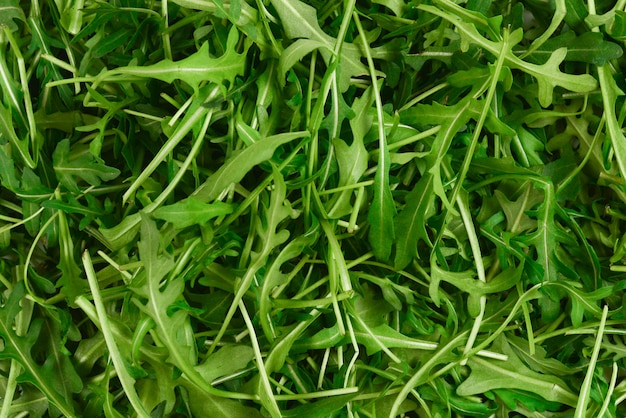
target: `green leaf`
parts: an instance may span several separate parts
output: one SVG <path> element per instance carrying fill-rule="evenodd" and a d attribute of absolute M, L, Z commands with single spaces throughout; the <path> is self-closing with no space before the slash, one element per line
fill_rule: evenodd
<path fill-rule="evenodd" d="M 338 411 L 342 410 L 343 407 L 355 397 L 357 396 L 357 392 L 352 394 L 334 396 L 313 402 L 298 406 L 283 412 L 282 415 L 284 418 L 288 418 L 292 417 L 296 418 L 308 416 L 333 416 Z"/>
<path fill-rule="evenodd" d="M 74 416 L 73 404 L 62 394 L 56 389 L 66 387 L 71 391 L 78 386 L 75 379 L 75 372 L 70 362 L 65 361 L 62 356 L 47 362 L 43 366 L 35 362 L 31 354 L 31 350 L 35 345 L 43 324 L 41 320 L 31 324 L 27 336 L 18 336 L 13 328 L 13 322 L 20 309 L 19 305 L 25 293 L 23 282 L 19 282 L 12 290 L 9 297 L 4 306 L 0 310 L 0 335 L 4 341 L 4 349 L 0 354 L 0 358 L 10 358 L 16 360 L 22 366 L 23 371 L 19 378 L 20 382 L 29 382 L 39 389 L 47 398 L 49 402 L 61 411 L 65 416 Z M 67 372 L 67 380 L 63 383 L 49 380 L 49 376 L 54 376 L 60 369 L 64 376 Z M 55 361 L 61 361 L 60 365 Z"/>
<path fill-rule="evenodd" d="M 186 387 L 189 398 L 190 413 L 194 416 L 209 416 L 217 418 L 261 418 L 262 416 L 258 409 L 248 406 L 243 405 L 242 403 L 235 400 L 214 396 L 203 392 L 194 386 L 190 385 Z"/>
<path fill-rule="evenodd" d="M 467 43 L 471 43 L 479 46 L 497 56 L 503 51 L 505 58 L 504 65 L 526 72 L 537 80 L 538 86 L 538 98 L 541 105 L 547 107 L 552 104 L 553 89 L 558 86 L 574 92 L 582 93 L 589 92 L 596 88 L 597 82 L 590 74 L 567 74 L 562 72 L 559 67 L 567 55 L 567 48 L 563 47 L 555 50 L 550 56 L 546 63 L 538 65 L 528 63 L 515 56 L 511 50 L 502 51 L 501 41 L 490 40 L 479 34 L 475 26 L 462 20 L 461 17 L 449 14 L 427 5 L 420 5 L 419 8 L 430 13 L 440 16 L 454 24 L 459 30 Z"/>
<path fill-rule="evenodd" d="M 166 59 L 156 64 L 142 67 L 123 67 L 107 72 L 99 76 L 99 80 L 105 80 L 118 74 L 132 75 L 145 78 L 155 78 L 170 83 L 178 79 L 186 82 L 197 92 L 202 82 L 208 81 L 222 86 L 226 80 L 232 86 L 237 75 L 242 75 L 245 68 L 245 52 L 237 53 L 235 48 L 239 39 L 238 29 L 233 28 L 229 33 L 224 55 L 218 58 L 211 58 L 208 51 L 209 45 L 205 42 L 197 52 L 187 58 L 174 62 Z"/>
<path fill-rule="evenodd" d="M 214 200 L 225 190 L 232 184 L 235 184 L 242 180 L 247 173 L 254 167 L 261 163 L 270 159 L 278 147 L 299 138 L 305 137 L 308 133 L 306 132 L 295 132 L 279 134 L 265 138 L 235 153 L 213 174 L 207 179 L 205 183 L 195 190 L 192 196 L 202 202 L 208 202 Z"/>
<path fill-rule="evenodd" d="M 254 358 L 254 352 L 252 348 L 248 346 L 238 345 L 227 345 L 211 355 L 201 364 L 195 368 L 207 382 L 212 382 L 218 378 L 232 374 L 246 367 Z"/>
<path fill-rule="evenodd" d="M 429 217 L 432 216 L 434 207 L 433 205 L 435 197 L 433 187 L 433 178 L 430 173 L 426 173 L 417 183 L 411 192 L 405 198 L 406 202 L 405 206 L 395 218 L 395 229 L 397 234 L 396 241 L 396 251 L 394 263 L 396 269 L 403 269 L 414 259 L 418 256 L 418 245 L 420 240 L 432 247 L 432 244 L 426 228 L 426 223 Z"/>
<path fill-rule="evenodd" d="M 550 39 L 527 57 L 535 59 L 535 62 L 543 63 L 558 49 L 562 47 L 567 47 L 566 61 L 575 61 L 584 62 L 600 66 L 611 60 L 619 58 L 623 52 L 621 47 L 613 42 L 605 41 L 601 33 L 597 32 L 586 32 L 578 36 L 572 31 L 568 31 L 561 35 Z"/>
<path fill-rule="evenodd" d="M 4 147 L 0 147 L 0 181 L 3 186 L 9 190 L 15 192 L 20 187 L 20 183 L 16 175 L 14 161 L 8 157 L 5 151 Z"/>
<path fill-rule="evenodd" d="M 614 292 L 614 286 L 606 286 L 591 292 L 585 292 L 578 289 L 579 283 L 562 280 L 558 282 L 549 283 L 549 287 L 561 288 L 570 295 L 571 307 L 571 315 L 572 325 L 576 328 L 581 327 L 584 314 L 590 314 L 599 319 L 602 315 L 602 311 L 596 302 L 607 298 Z"/>
<path fill-rule="evenodd" d="M 444 106 L 437 103 L 430 105 L 417 105 L 401 113 L 401 122 L 420 126 L 431 125 L 440 125 L 440 129 L 436 136 L 426 160 L 428 171 L 432 176 L 433 190 L 450 211 L 456 212 L 449 201 L 443 185 L 444 181 L 441 176 L 441 165 L 450 147 L 455 136 L 476 113 L 481 114 L 482 105 L 470 97 L 466 97 L 453 106 Z"/>
<path fill-rule="evenodd" d="M 24 164 L 25 163 L 30 169 L 35 168 L 35 163 L 29 149 L 29 143 L 27 138 L 21 139 L 17 136 L 16 130 L 13 124 L 11 107 L 5 109 L 4 104 L 0 104 L 0 133 L 4 140 L 8 140 L 13 147 L 13 152 L 17 153 Z"/>
<path fill-rule="evenodd" d="M 326 48 L 326 45 L 318 40 L 308 39 L 298 39 L 285 49 L 280 56 L 278 68 L 279 81 L 283 87 L 286 83 L 286 74 L 293 66 L 305 56 L 317 49 Z"/>
<path fill-rule="evenodd" d="M 364 144 L 365 137 L 372 127 L 372 115 L 367 111 L 371 108 L 374 101 L 373 88 L 369 87 L 366 91 L 360 98 L 355 99 L 352 108 L 354 115 L 349 121 L 353 137 L 352 142 L 349 146 L 343 139 L 337 138 L 333 140 L 337 155 L 337 162 L 339 170 L 339 187 L 346 186 L 354 184 L 358 182 L 366 171 L 368 163 L 368 157 L 366 148 Z M 353 190 L 344 190 L 334 200 L 329 203 L 330 208 L 328 211 L 329 217 L 341 217 L 350 213 L 353 209 L 350 203 Z"/>
<path fill-rule="evenodd" d="M 383 168 L 376 171 L 375 182 L 375 187 L 373 200 L 368 215 L 368 221 L 370 225 L 368 240 L 372 246 L 372 250 L 377 259 L 381 261 L 387 261 L 390 257 L 395 236 L 393 219 L 396 213 L 395 203 L 390 189 L 388 176 L 383 173 Z M 388 164 L 388 154 L 386 157 Z M 384 156 L 381 160 L 385 159 Z"/>
<path fill-rule="evenodd" d="M 534 393 L 549 401 L 556 402 L 574 407 L 577 402 L 577 396 L 571 390 L 564 381 L 556 377 L 535 372 L 525 366 L 511 349 L 505 337 L 501 336 L 495 341 L 492 349 L 497 350 L 508 356 L 507 361 L 485 359 L 476 356 L 469 359 L 468 364 L 471 369 L 471 374 L 457 389 L 457 394 L 461 396 L 469 396 L 495 389 L 515 389 Z"/>
<path fill-rule="evenodd" d="M 323 31 L 318 22 L 316 9 L 298 0 L 271 0 L 272 4 L 276 9 L 282 23 L 286 36 L 291 39 L 303 38 L 312 41 L 306 44 L 305 49 L 300 49 L 297 55 L 308 49 L 316 44 L 323 48 L 319 51 L 328 65 L 330 62 L 337 40 Z M 368 74 L 367 67 L 360 61 L 362 54 L 357 46 L 347 42 L 343 42 L 339 59 L 341 67 L 339 83 L 341 91 L 345 91 L 349 86 L 351 77 Z M 294 61 L 292 56 L 289 61 Z M 289 51 L 291 55 L 294 51 Z"/>
<path fill-rule="evenodd" d="M 618 87 L 610 71 L 610 69 L 606 64 L 598 68 L 598 71 L 607 126 L 607 133 L 611 141 L 612 147 L 615 154 L 615 159 L 622 179 L 626 179 L 626 139 L 617 120 L 615 112 L 615 105 L 617 97 L 624 94 Z"/>
<path fill-rule="evenodd" d="M 557 359 L 549 357 L 545 348 L 540 345 L 535 345 L 534 348 L 535 352 L 531 354 L 529 348 L 528 341 L 522 338 L 511 335 L 507 336 L 507 341 L 510 347 L 518 356 L 523 363 L 536 372 L 558 376 L 568 376 L 574 374 L 575 370 L 567 366 Z"/>
<path fill-rule="evenodd" d="M 545 412 L 546 411 L 556 411 L 561 407 L 561 403 L 548 401 L 539 395 L 525 391 L 510 389 L 494 389 L 493 392 L 506 404 L 509 409 L 514 410 L 518 410 L 518 404 L 524 405 L 528 410 L 533 411 Z"/>
<path fill-rule="evenodd" d="M 275 287 L 283 285 L 287 282 L 289 276 L 281 271 L 282 265 L 290 260 L 300 256 L 306 249 L 311 247 L 317 240 L 320 233 L 319 222 L 317 222 L 310 230 L 289 242 L 269 265 L 266 271 L 259 298 L 259 316 L 261 324 L 266 337 L 270 341 L 275 340 L 272 330 L 270 311 L 272 307 L 272 302 L 270 294 Z"/>
<path fill-rule="evenodd" d="M 116 226 L 109 228 L 101 228 L 100 231 L 106 240 L 106 245 L 111 247 L 112 250 L 117 250 L 134 241 L 136 236 L 139 231 L 141 223 L 140 213 L 136 213 L 126 217 Z"/>
<path fill-rule="evenodd" d="M 84 152 L 75 157 L 70 155 L 70 139 L 62 139 L 58 144 L 52 156 L 54 170 L 58 180 L 67 190 L 74 192 L 80 191 L 76 178 L 81 179 L 93 186 L 98 186 L 104 181 L 109 181 L 117 178 L 120 174 L 120 170 L 105 165 L 103 161 L 89 153 Z"/>
<path fill-rule="evenodd" d="M 61 250 L 59 262 L 57 266 L 61 273 L 58 283 L 71 304 L 75 299 L 84 293 L 86 286 L 85 280 L 80 277 L 81 271 L 76 262 L 74 256 L 74 245 L 68 222 L 65 213 L 59 211 L 58 216 L 58 232 L 59 246 Z"/>
<path fill-rule="evenodd" d="M 177 229 L 182 229 L 192 225 L 205 225 L 211 219 L 232 213 L 234 206 L 221 202 L 217 202 L 210 204 L 202 202 L 195 198 L 191 197 L 174 204 L 161 207 L 154 211 L 151 215 L 155 218 L 164 220 L 170 223 Z"/>
<path fill-rule="evenodd" d="M 21 20 L 22 22 L 26 22 L 26 18 L 22 8 L 20 6 L 18 0 L 0 0 L 0 28 L 7 26 L 11 32 L 15 32 L 19 29 L 14 20 Z"/>
<path fill-rule="evenodd" d="M 397 17 L 402 17 L 403 14 L 407 6 L 403 0 L 373 0 L 374 3 L 383 5 L 392 10 Z"/>

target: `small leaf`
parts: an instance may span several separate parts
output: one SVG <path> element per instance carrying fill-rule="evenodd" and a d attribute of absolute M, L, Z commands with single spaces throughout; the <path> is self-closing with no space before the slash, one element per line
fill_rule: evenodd
<path fill-rule="evenodd" d="M 368 220 L 370 227 L 368 238 L 374 254 L 379 261 L 387 261 L 390 257 L 395 236 L 393 219 L 396 214 L 395 202 L 392 195 L 389 183 L 388 173 L 384 173 L 384 168 L 380 164 L 381 160 L 387 160 L 386 165 L 388 165 L 389 158 L 388 154 L 379 160 L 379 168 L 375 174 L 374 197 L 368 215 Z"/>
<path fill-rule="evenodd" d="M 392 10 L 397 17 L 402 17 L 404 12 L 407 7 L 406 3 L 402 0 L 373 0 L 374 3 L 378 4 L 383 5 Z"/>
<path fill-rule="evenodd" d="M 174 204 L 161 207 L 154 211 L 152 215 L 155 218 L 164 220 L 171 223 L 177 229 L 182 229 L 192 225 L 204 225 L 211 219 L 232 213 L 234 206 L 221 202 L 217 202 L 210 204 L 202 202 L 195 198 L 191 197 Z"/>
<path fill-rule="evenodd" d="M 457 394 L 463 396 L 469 396 L 495 389 L 517 389 L 537 394 L 547 400 L 571 406 L 576 406 L 578 397 L 571 390 L 564 381 L 554 376 L 535 372 L 524 366 L 507 342 L 506 338 L 502 335 L 496 339 L 492 347 L 494 351 L 499 351 L 508 356 L 508 361 L 483 358 L 476 356 L 470 358 L 468 364 L 472 371 L 470 375 L 457 389 Z"/>
<path fill-rule="evenodd" d="M 242 345 L 227 345 L 209 356 L 203 363 L 196 367 L 196 369 L 208 383 L 212 382 L 218 378 L 232 374 L 246 367 L 254 358 L 254 352 L 251 347 Z"/>
<path fill-rule="evenodd" d="M 430 173 L 426 173 L 417 183 L 413 189 L 406 197 L 406 202 L 405 206 L 395 218 L 395 230 L 397 231 L 396 244 L 396 252 L 394 264 L 396 269 L 404 269 L 414 258 L 418 257 L 418 251 L 417 246 L 421 240 L 430 246 L 432 246 L 426 227 L 426 223 L 428 219 L 432 214 L 434 201 L 435 197 L 433 187 L 433 177 Z"/>
<path fill-rule="evenodd" d="M 16 130 L 13 124 L 12 109 L 4 107 L 4 104 L 0 103 L 0 134 L 3 138 L 3 140 L 8 140 L 13 147 L 13 152 L 17 153 L 21 159 L 29 168 L 34 169 L 36 165 L 30 153 L 28 139 L 20 139 L 17 135 Z"/>
<path fill-rule="evenodd" d="M 6 188 L 11 191 L 16 192 L 20 185 L 20 183 L 16 175 L 14 164 L 14 161 L 10 158 L 9 158 L 5 152 L 5 147 L 0 147 L 0 181 L 2 185 Z"/>
<path fill-rule="evenodd" d="M 36 341 L 39 336 L 43 322 L 40 320 L 30 325 L 27 336 L 18 336 L 13 328 L 13 322 L 20 309 L 20 303 L 25 293 L 24 282 L 20 281 L 12 290 L 9 297 L 4 306 L 0 310 L 0 335 L 3 339 L 4 345 L 0 358 L 10 358 L 15 360 L 22 366 L 23 371 L 18 380 L 22 382 L 27 382 L 32 384 L 42 392 L 54 406 L 67 416 L 74 416 L 73 403 L 57 390 L 58 384 L 49 378 L 50 375 L 55 376 L 58 371 L 51 371 L 57 364 L 50 361 L 45 368 L 34 361 L 30 350 L 36 345 Z M 65 366 L 60 365 L 61 369 L 72 366 L 70 362 L 66 362 Z M 69 385 L 75 387 L 75 381 Z M 71 373 L 68 369 L 67 373 Z"/>
<path fill-rule="evenodd" d="M 621 47 L 614 42 L 605 41 L 601 33 L 597 32 L 586 32 L 577 37 L 573 31 L 569 31 L 561 35 L 550 39 L 540 46 L 538 49 L 528 56 L 540 63 L 545 62 L 553 52 L 562 47 L 567 47 L 566 61 L 575 61 L 584 62 L 600 66 L 611 60 L 619 58 L 623 52 Z"/>
<path fill-rule="evenodd" d="M 209 45 L 206 41 L 197 52 L 190 56 L 176 62 L 165 60 L 153 65 L 141 67 L 121 67 L 105 73 L 99 78 L 103 79 L 116 74 L 127 74 L 141 77 L 158 79 L 171 84 L 176 79 L 183 80 L 197 92 L 201 83 L 205 81 L 210 81 L 221 86 L 227 81 L 232 85 L 236 76 L 243 74 L 245 67 L 245 51 L 240 54 L 234 50 L 239 38 L 238 31 L 234 26 L 229 33 L 225 54 L 218 58 L 211 58 L 208 49 Z"/>
<path fill-rule="evenodd" d="M 272 0 L 271 2 L 276 9 L 286 34 L 290 39 L 303 38 L 316 42 L 323 47 L 320 52 L 327 64 L 329 64 L 332 56 L 331 51 L 334 51 L 337 40 L 323 31 L 319 25 L 317 17 L 317 12 L 315 8 L 298 0 Z M 364 75 L 368 73 L 366 66 L 360 60 L 362 55 L 360 49 L 355 45 L 344 41 L 342 46 L 340 58 L 341 67 L 340 80 L 340 91 L 346 91 L 350 84 L 350 78 L 356 76 Z M 305 49 L 311 48 L 315 43 L 307 43 Z"/>
<path fill-rule="evenodd" d="M 189 405 L 191 410 L 192 416 L 199 417 L 230 418 L 261 418 L 262 416 L 258 409 L 244 405 L 238 401 L 212 395 L 202 391 L 196 387 L 190 384 L 186 386 L 189 398 Z"/>
<path fill-rule="evenodd" d="M 280 56 L 278 70 L 279 77 L 278 79 L 282 86 L 286 85 L 285 75 L 294 65 L 304 57 L 316 49 L 325 48 L 325 44 L 317 40 L 307 39 L 298 39 L 285 49 Z"/>
<path fill-rule="evenodd" d="M 271 158 L 278 147 L 299 138 L 305 137 L 308 133 L 306 132 L 294 132 L 279 134 L 265 138 L 235 153 L 191 195 L 202 202 L 208 202 L 215 199 L 232 184 L 235 184 L 242 180 L 247 173 L 254 167 L 263 162 Z"/>
<path fill-rule="evenodd" d="M 62 185 L 69 190 L 75 192 L 79 192 L 80 190 L 75 178 L 79 178 L 94 186 L 100 185 L 102 181 L 109 181 L 118 177 L 121 172 L 117 169 L 112 167 L 106 166 L 102 160 L 89 153 L 83 153 L 74 159 L 70 158 L 70 143 L 69 139 L 65 139 L 59 142 L 53 154 L 53 165 L 57 178 Z"/>
<path fill-rule="evenodd" d="M 19 4 L 19 0 L 0 0 L 0 31 L 2 28 L 2 26 L 7 26 L 11 32 L 15 32 L 19 29 L 15 21 L 16 19 L 26 23 L 26 18 L 24 13 L 22 9 Z"/>

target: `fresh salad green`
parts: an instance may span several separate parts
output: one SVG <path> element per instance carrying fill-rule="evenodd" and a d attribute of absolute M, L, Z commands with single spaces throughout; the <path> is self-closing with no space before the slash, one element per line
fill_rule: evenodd
<path fill-rule="evenodd" d="M 0 417 L 110 417 L 621 417 L 626 416 L 626 194 L 625 79 L 626 1 L 339 0 L 0 0 Z"/>

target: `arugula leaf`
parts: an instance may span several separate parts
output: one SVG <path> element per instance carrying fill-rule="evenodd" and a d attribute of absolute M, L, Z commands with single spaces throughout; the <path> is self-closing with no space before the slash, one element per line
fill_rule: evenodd
<path fill-rule="evenodd" d="M 60 184 L 70 191 L 75 192 L 79 192 L 80 188 L 75 178 L 79 178 L 93 186 L 98 186 L 104 181 L 109 181 L 118 177 L 121 172 L 117 168 L 106 166 L 102 160 L 89 153 L 82 153 L 75 157 L 70 155 L 70 139 L 64 139 L 58 143 L 52 156 L 54 170 Z"/>
<path fill-rule="evenodd" d="M 426 173 L 417 183 L 414 188 L 406 197 L 406 205 L 395 218 L 395 229 L 397 233 L 395 264 L 395 269 L 403 269 L 414 259 L 418 256 L 418 245 L 420 240 L 432 247 L 432 244 L 426 228 L 428 218 L 433 215 L 435 194 L 432 174 Z"/>
<path fill-rule="evenodd" d="M 2 0 L 0 3 L 0 27 L 7 26 L 11 32 L 15 32 L 19 29 L 14 20 L 21 20 L 22 22 L 26 22 L 26 18 L 23 9 L 19 6 L 19 2 L 16 0 Z"/>
<path fill-rule="evenodd" d="M 561 35 L 554 37 L 542 44 L 542 46 L 532 52 L 528 57 L 539 63 L 545 62 L 553 52 L 562 47 L 567 47 L 566 61 L 579 61 L 601 66 L 610 61 L 618 58 L 622 55 L 623 51 L 621 47 L 613 42 L 605 41 L 601 33 L 593 32 L 586 32 L 577 37 L 573 31 L 568 31 Z"/>
<path fill-rule="evenodd" d="M 538 97 L 541 105 L 546 108 L 552 103 L 554 87 L 559 86 L 572 91 L 582 93 L 591 91 L 597 86 L 597 82 L 590 74 L 571 75 L 562 72 L 559 67 L 567 55 L 567 48 L 563 47 L 554 51 L 543 65 L 529 64 L 516 57 L 510 50 L 505 52 L 505 65 L 524 71 L 536 78 L 538 85 Z M 475 26 L 464 22 L 459 17 L 445 13 L 431 6 L 420 5 L 420 9 L 424 10 L 448 20 L 460 30 L 465 42 L 479 45 L 496 56 L 502 50 L 500 42 L 490 40 L 479 34 Z M 521 31 L 516 31 L 511 36 L 517 41 L 521 40 Z M 512 46 L 516 43 L 512 41 Z"/>
<path fill-rule="evenodd" d="M 245 346 L 233 346 L 229 345 L 224 347 L 210 356 L 202 363 L 195 368 L 203 377 L 208 382 L 212 382 L 216 379 L 236 372 L 246 367 L 254 358 L 254 353 L 251 347 Z"/>
<path fill-rule="evenodd" d="M 271 0 L 283 24 L 285 33 L 289 39 L 303 38 L 309 40 L 309 42 L 296 41 L 293 45 L 299 42 L 298 46 L 286 51 L 290 56 L 288 62 L 294 62 L 295 57 L 300 58 L 312 50 L 315 44 L 328 65 L 329 63 L 337 40 L 323 31 L 319 25 L 316 10 L 312 7 L 298 0 Z M 339 75 L 339 83 L 341 91 L 345 91 L 349 86 L 351 77 L 368 74 L 367 68 L 360 61 L 361 55 L 358 46 L 345 42 L 342 45 L 340 55 L 341 71 Z M 289 69 L 288 65 L 283 64 L 284 70 Z M 293 55 L 297 48 L 297 55 Z"/>
<path fill-rule="evenodd" d="M 80 390 L 80 382 L 76 382 L 76 374 L 70 362 L 66 361 L 64 356 L 53 356 L 43 365 L 37 364 L 31 354 L 31 350 L 35 345 L 44 321 L 37 321 L 31 324 L 28 333 L 24 336 L 20 336 L 15 333 L 12 324 L 20 309 L 19 303 L 24 296 L 25 290 L 23 282 L 19 282 L 12 290 L 5 304 L 0 310 L 0 334 L 4 340 L 5 346 L 0 357 L 15 359 L 22 367 L 23 371 L 19 378 L 20 382 L 27 382 L 36 386 L 59 411 L 67 416 L 72 416 L 74 412 L 73 404 L 59 390 L 68 390 L 72 392 L 76 389 Z M 65 381 L 51 380 L 46 376 L 55 376 L 60 369 Z M 54 340 L 51 344 L 58 344 Z"/>
<path fill-rule="evenodd" d="M 182 229 L 192 225 L 204 225 L 211 219 L 232 213 L 233 206 L 220 202 L 216 202 L 212 204 L 203 203 L 197 199 L 192 197 L 171 205 L 167 205 L 159 208 L 152 213 L 153 218 L 165 220 L 170 223 L 177 229 Z"/>
<path fill-rule="evenodd" d="M 176 79 L 183 80 L 197 92 L 201 83 L 205 81 L 210 81 L 224 88 L 223 84 L 226 80 L 232 86 L 236 76 L 243 74 L 245 67 L 245 51 L 241 53 L 235 52 L 235 47 L 239 39 L 239 32 L 234 28 L 229 32 L 225 54 L 218 58 L 210 58 L 208 49 L 209 45 L 205 42 L 196 53 L 182 60 L 175 62 L 164 60 L 154 65 L 138 67 L 124 67 L 106 72 L 97 78 L 96 84 L 118 74 L 131 75 L 146 78 L 155 78 L 171 84 Z"/>
<path fill-rule="evenodd" d="M 535 393 L 549 401 L 574 406 L 577 398 L 564 381 L 558 378 L 548 375 L 544 375 L 533 371 L 524 366 L 509 346 L 506 338 L 502 337 L 495 341 L 494 348 L 501 349 L 508 357 L 508 361 L 488 360 L 476 357 L 469 360 L 468 364 L 472 371 L 469 377 L 457 389 L 457 395 L 468 396 L 494 389 L 515 389 Z"/>
<path fill-rule="evenodd" d="M 392 0 L 363 2 L 196 0 L 97 2 L 58 0 L 47 5 L 0 0 L 0 185 L 0 370 L 0 418 L 16 415 L 49 416 L 399 416 L 626 416 L 623 386 L 616 381 L 626 352 L 621 334 L 626 268 L 626 153 L 622 129 L 626 116 L 623 92 L 625 17 L 622 7 L 594 1 L 510 2 L 432 0 L 426 3 Z"/>
<path fill-rule="evenodd" d="M 20 187 L 20 183 L 16 175 L 14 163 L 5 152 L 4 148 L 0 148 L 0 181 L 5 188 L 14 192 Z"/>
<path fill-rule="evenodd" d="M 202 202 L 208 202 L 214 200 L 228 187 L 232 184 L 238 183 L 252 168 L 265 161 L 270 159 L 278 147 L 299 138 L 304 138 L 307 134 L 306 132 L 296 132 L 290 133 L 280 134 L 263 139 L 235 153 L 213 174 L 199 187 L 195 190 L 192 196 Z"/>

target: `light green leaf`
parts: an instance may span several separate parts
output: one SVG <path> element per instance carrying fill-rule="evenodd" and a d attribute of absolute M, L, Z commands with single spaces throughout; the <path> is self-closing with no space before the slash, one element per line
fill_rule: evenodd
<path fill-rule="evenodd" d="M 59 182 L 66 188 L 71 191 L 76 192 L 81 191 L 75 178 L 80 178 L 92 186 L 96 186 L 100 185 L 102 181 L 109 181 L 118 177 L 121 171 L 116 168 L 106 166 L 102 160 L 94 156 L 90 153 L 84 152 L 76 156 L 70 156 L 70 139 L 65 139 L 59 142 L 52 156 L 53 166 Z"/>
<path fill-rule="evenodd" d="M 216 352 L 212 354 L 201 364 L 195 368 L 207 382 L 212 382 L 218 378 L 232 374 L 246 367 L 254 358 L 254 352 L 251 347 L 242 345 L 226 345 Z"/>
<path fill-rule="evenodd" d="M 280 56 L 278 69 L 279 79 L 278 79 L 282 86 L 286 85 L 285 75 L 293 66 L 305 56 L 312 52 L 313 50 L 326 47 L 328 46 L 318 40 L 306 39 L 298 39 L 284 50 Z"/>
<path fill-rule="evenodd" d="M 25 292 L 23 281 L 20 281 L 12 290 L 8 299 L 0 310 L 0 335 L 4 342 L 4 347 L 0 355 L 2 359 L 10 358 L 15 360 L 22 366 L 23 371 L 19 378 L 19 382 L 27 382 L 37 387 L 57 409 L 67 416 L 74 416 L 74 410 L 73 403 L 57 390 L 58 383 L 48 378 L 50 374 L 58 373 L 57 363 L 51 362 L 44 368 L 35 362 L 31 354 L 31 349 L 35 346 L 43 324 L 42 319 L 30 325 L 27 336 L 18 336 L 15 331 L 13 325 L 16 316 L 20 310 L 20 302 L 24 296 Z M 58 366 L 65 373 L 65 368 L 70 366 L 71 370 L 67 370 L 68 376 L 73 376 L 74 370 L 70 363 L 65 361 Z M 70 382 L 69 388 L 76 387 L 75 383 Z"/>
<path fill-rule="evenodd" d="M 472 371 L 469 377 L 457 389 L 457 394 L 463 396 L 469 396 L 497 389 L 517 389 L 537 394 L 548 400 L 571 406 L 576 406 L 577 396 L 562 379 L 556 377 L 535 372 L 525 366 L 510 347 L 505 337 L 501 336 L 494 342 L 492 349 L 508 356 L 508 361 L 482 358 L 475 356 L 469 359 L 468 364 Z"/>
<path fill-rule="evenodd" d="M 368 221 L 370 225 L 368 240 L 372 246 L 372 250 L 377 259 L 384 262 L 389 260 L 395 236 L 394 227 L 394 217 L 396 214 L 395 202 L 392 195 L 389 183 L 388 173 L 384 173 L 380 162 L 386 159 L 386 163 L 382 166 L 389 164 L 389 157 L 388 154 L 379 159 L 379 168 L 375 174 L 374 197 L 368 215 Z"/>
<path fill-rule="evenodd" d="M 26 22 L 26 18 L 24 13 L 22 9 L 19 4 L 19 0 L 0 0 L 0 30 L 3 26 L 7 26 L 11 32 L 15 32 L 19 29 L 14 20 L 21 20 L 22 22 Z"/>
<path fill-rule="evenodd" d="M 185 81 L 197 92 L 201 83 L 207 81 L 223 86 L 225 80 L 232 86 L 236 76 L 243 74 L 245 67 L 245 60 L 246 50 L 239 54 L 235 50 L 239 37 L 237 28 L 232 28 L 229 34 L 226 47 L 226 52 L 220 58 L 211 58 L 208 51 L 208 43 L 205 42 L 195 54 L 175 62 L 168 60 L 164 60 L 156 64 L 142 67 L 122 67 L 104 73 L 98 77 L 98 81 L 102 81 L 119 74 L 124 74 L 157 79 L 170 83 L 177 79 Z"/>
<path fill-rule="evenodd" d="M 266 337 L 269 341 L 273 341 L 274 337 L 271 324 L 270 311 L 272 307 L 271 292 L 275 287 L 284 285 L 288 278 L 288 274 L 282 273 L 281 268 L 284 263 L 301 255 L 305 249 L 311 247 L 317 240 L 320 233 L 319 222 L 316 222 L 312 228 L 304 234 L 297 237 L 288 243 L 268 266 L 261 289 L 259 300 L 259 316 L 261 324 Z"/>
<path fill-rule="evenodd" d="M 110 246 L 112 250 L 117 250 L 134 241 L 137 233 L 139 232 L 141 220 L 139 212 L 126 217 L 116 226 L 109 228 L 101 228 L 100 231 L 106 240 L 108 245 Z"/>
<path fill-rule="evenodd" d="M 383 5 L 392 10 L 397 17 L 402 17 L 404 12 L 407 7 L 406 3 L 402 0 L 373 0 L 373 3 Z"/>
<path fill-rule="evenodd" d="M 609 61 L 619 58 L 623 52 L 621 47 L 616 43 L 605 41 L 601 33 L 597 32 L 585 32 L 577 37 L 574 31 L 568 31 L 561 35 L 551 38 L 530 54 L 528 58 L 538 59 L 536 61 L 545 61 L 556 50 L 562 47 L 567 47 L 566 61 L 576 61 L 589 63 L 599 66 L 603 65 Z"/>
<path fill-rule="evenodd" d="M 540 104 L 545 108 L 552 104 L 554 87 L 560 87 L 574 92 L 583 93 L 593 91 L 597 86 L 597 81 L 590 74 L 567 74 L 562 72 L 559 67 L 567 55 L 567 48 L 561 48 L 554 51 L 546 63 L 542 65 L 531 64 L 520 59 L 510 50 L 504 51 L 505 55 L 504 65 L 523 71 L 536 78 L 538 85 L 538 96 Z M 490 40 L 481 35 L 473 24 L 464 21 L 461 17 L 446 13 L 430 5 L 420 5 L 418 8 L 441 17 L 451 22 L 459 29 L 467 44 L 471 43 L 483 48 L 497 56 L 502 53 L 502 41 Z M 450 3 L 446 0 L 439 0 L 440 4 L 444 2 Z"/>
<path fill-rule="evenodd" d="M 15 128 L 13 124 L 11 107 L 5 109 L 4 104 L 0 103 L 0 134 L 4 139 L 9 141 L 13 147 L 13 149 L 25 164 L 30 168 L 35 168 L 36 164 L 31 155 L 29 149 L 29 143 L 27 138 L 21 139 L 17 136 Z"/>
<path fill-rule="evenodd" d="M 173 204 L 161 207 L 154 211 L 152 216 L 157 219 L 161 219 L 166 221 L 172 223 L 175 228 L 182 229 L 192 225 L 204 225 L 211 219 L 232 213 L 234 206 L 221 202 L 217 202 L 210 204 L 202 202 L 195 198 L 192 197 Z"/>

